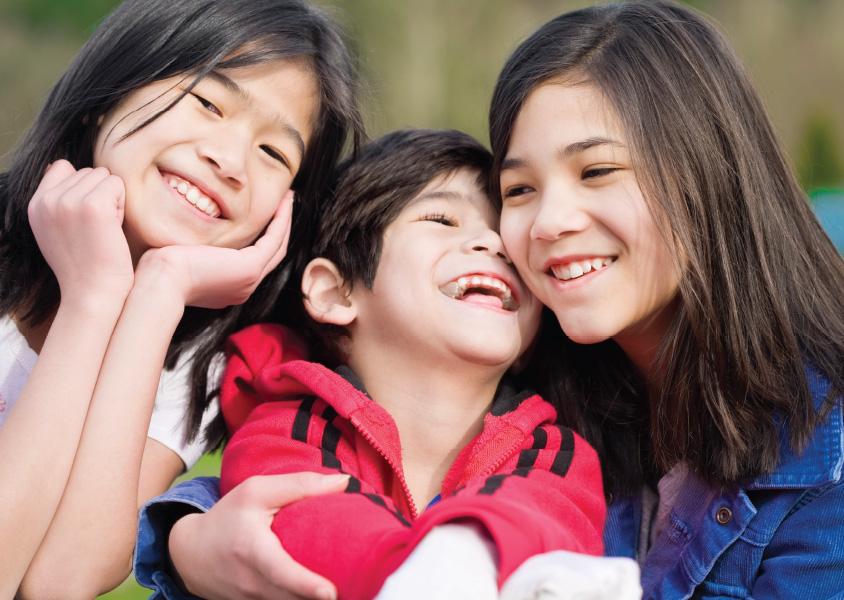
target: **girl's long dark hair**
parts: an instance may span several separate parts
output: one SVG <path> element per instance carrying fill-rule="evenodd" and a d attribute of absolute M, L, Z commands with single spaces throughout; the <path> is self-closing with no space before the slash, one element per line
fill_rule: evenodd
<path fill-rule="evenodd" d="M 620 118 L 631 149 L 639 183 L 682 268 L 677 313 L 657 355 L 657 370 L 664 375 L 659 389 L 647 390 L 628 359 L 613 341 L 579 347 L 560 334 L 557 340 L 545 335 L 539 352 L 555 375 L 549 393 L 556 398 L 561 414 L 596 446 L 604 460 L 608 492 L 630 491 L 682 460 L 711 483 L 734 484 L 772 470 L 777 464 L 783 434 L 796 450 L 806 443 L 825 408 L 844 392 L 844 264 L 813 215 L 777 141 L 763 105 L 735 55 L 716 29 L 694 11 L 666 2 L 633 2 L 581 10 L 560 16 L 539 29 L 512 54 L 499 77 L 490 109 L 490 136 L 494 155 L 493 184 L 497 196 L 501 162 L 506 155 L 517 114 L 531 92 L 546 81 L 590 80 L 604 93 Z M 831 385 L 826 401 L 814 399 L 807 383 L 807 367 L 818 370 Z"/>
<path fill-rule="evenodd" d="M 98 121 L 132 91 L 157 80 L 182 75 L 198 80 L 215 69 L 233 69 L 275 60 L 300 60 L 312 70 L 319 88 L 319 104 L 315 127 L 299 172 L 291 185 L 298 195 L 289 255 L 292 259 L 312 230 L 318 201 L 322 198 L 333 168 L 346 147 L 356 150 L 364 135 L 358 104 L 358 84 L 356 68 L 337 25 L 320 10 L 301 0 L 127 0 L 104 20 L 51 91 L 44 106 L 13 157 L 10 169 L 0 176 L 0 315 L 10 314 L 33 326 L 51 317 L 60 300 L 57 280 L 40 253 L 28 223 L 27 206 L 48 164 L 63 157 L 79 168 L 92 165 Z M 284 265 L 267 277 L 246 304 L 221 311 L 188 309 L 175 334 L 165 366 L 173 367 L 180 354 L 190 349 L 194 354 L 190 413 L 186 427 L 187 437 L 194 437 L 199 431 L 202 415 L 212 396 L 206 393 L 208 367 L 227 336 L 241 326 L 270 317 L 288 270 Z M 224 432 L 220 419 L 205 432 L 209 447 L 219 444 Z"/>

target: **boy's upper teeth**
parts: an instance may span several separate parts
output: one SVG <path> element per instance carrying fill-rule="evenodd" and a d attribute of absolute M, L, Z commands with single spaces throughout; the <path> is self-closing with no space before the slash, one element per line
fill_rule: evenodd
<path fill-rule="evenodd" d="M 510 288 L 505 282 L 495 277 L 480 275 L 471 275 L 469 276 L 462 276 L 455 280 L 441 287 L 441 291 L 452 298 L 459 299 L 463 298 L 468 290 L 474 290 L 481 292 L 490 292 L 501 299 L 503 308 L 507 310 L 514 310 L 518 306 Z"/>
<path fill-rule="evenodd" d="M 595 257 L 593 258 L 574 261 L 564 264 L 559 264 L 551 266 L 551 272 L 557 279 L 566 280 L 570 280 L 580 277 L 593 271 L 597 271 L 607 267 L 616 259 L 612 257 Z"/>
<path fill-rule="evenodd" d="M 169 186 L 176 191 L 199 210 L 214 218 L 219 217 L 221 213 L 219 206 L 210 198 L 201 192 L 198 188 L 186 181 L 176 176 L 170 175 L 167 181 Z"/>

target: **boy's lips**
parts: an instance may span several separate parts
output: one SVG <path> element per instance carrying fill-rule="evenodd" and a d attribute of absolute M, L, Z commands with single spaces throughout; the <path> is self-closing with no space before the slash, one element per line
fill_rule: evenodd
<path fill-rule="evenodd" d="M 191 177 L 179 172 L 161 169 L 160 173 L 165 183 L 176 193 L 202 213 L 212 218 L 228 218 L 228 209 L 218 194 L 202 183 Z"/>
<path fill-rule="evenodd" d="M 509 312 L 516 312 L 519 307 L 519 301 L 512 285 L 500 275 L 487 273 L 466 273 L 439 287 L 440 291 L 449 297 L 458 300 L 499 308 Z"/>

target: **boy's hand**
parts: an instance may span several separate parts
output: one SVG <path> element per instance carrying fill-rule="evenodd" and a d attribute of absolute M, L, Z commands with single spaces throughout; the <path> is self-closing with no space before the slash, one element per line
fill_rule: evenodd
<path fill-rule="evenodd" d="M 125 192 L 122 180 L 104 168 L 84 168 L 77 171 L 67 160 L 58 160 L 47 169 L 28 207 L 28 215 L 31 228 L 42 254 L 58 280 L 63 302 L 99 299 L 122 303 L 131 288 L 133 280 L 133 266 L 127 242 L 122 230 L 124 212 Z"/>
<path fill-rule="evenodd" d="M 253 245 L 239 250 L 209 246 L 170 246 L 147 251 L 139 263 L 136 279 L 140 281 L 150 278 L 154 286 L 160 286 L 164 283 L 177 294 L 184 306 L 193 306 L 216 309 L 245 302 L 267 274 L 279 264 L 285 255 L 290 234 L 293 194 L 291 190 L 283 199 L 265 232 Z"/>
<path fill-rule="evenodd" d="M 348 475 L 320 475 L 313 473 L 290 474 L 252 477 L 241 484 L 220 500 L 208 513 L 186 515 L 173 526 L 168 543 L 171 560 L 188 592 L 209 600 L 241 598 L 287 600 L 297 598 L 332 600 L 337 597 L 333 584 L 295 562 L 284 550 L 271 528 L 274 515 L 284 505 L 309 496 L 342 492 L 348 481 Z"/>

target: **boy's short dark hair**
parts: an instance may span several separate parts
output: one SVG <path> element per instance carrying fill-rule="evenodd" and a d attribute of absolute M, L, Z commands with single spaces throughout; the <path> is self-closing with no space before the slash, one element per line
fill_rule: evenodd
<path fill-rule="evenodd" d="M 338 167 L 330 210 L 321 216 L 312 250 L 312 257 L 323 257 L 333 261 L 350 287 L 360 281 L 368 288 L 372 288 L 380 257 L 384 232 L 405 206 L 411 201 L 435 178 L 465 168 L 477 171 L 479 184 L 486 194 L 489 190 L 489 177 L 492 161 L 491 153 L 470 135 L 454 130 L 405 129 L 390 133 L 364 146 L 358 156 L 345 162 Z"/>
<path fill-rule="evenodd" d="M 382 249 L 384 232 L 403 209 L 435 178 L 463 169 L 477 170 L 477 181 L 483 192 L 489 194 L 489 177 L 492 161 L 490 152 L 470 135 L 454 130 L 407 129 L 392 132 L 363 146 L 358 156 L 343 163 L 337 168 L 331 200 L 323 205 L 330 208 L 320 217 L 310 254 L 311 258 L 321 257 L 332 260 L 350 288 L 360 282 L 370 290 L 373 286 Z M 314 322 L 309 318 L 303 318 L 303 331 L 314 354 L 313 359 L 334 367 L 345 360 L 338 341 L 349 333 L 342 327 Z"/>

